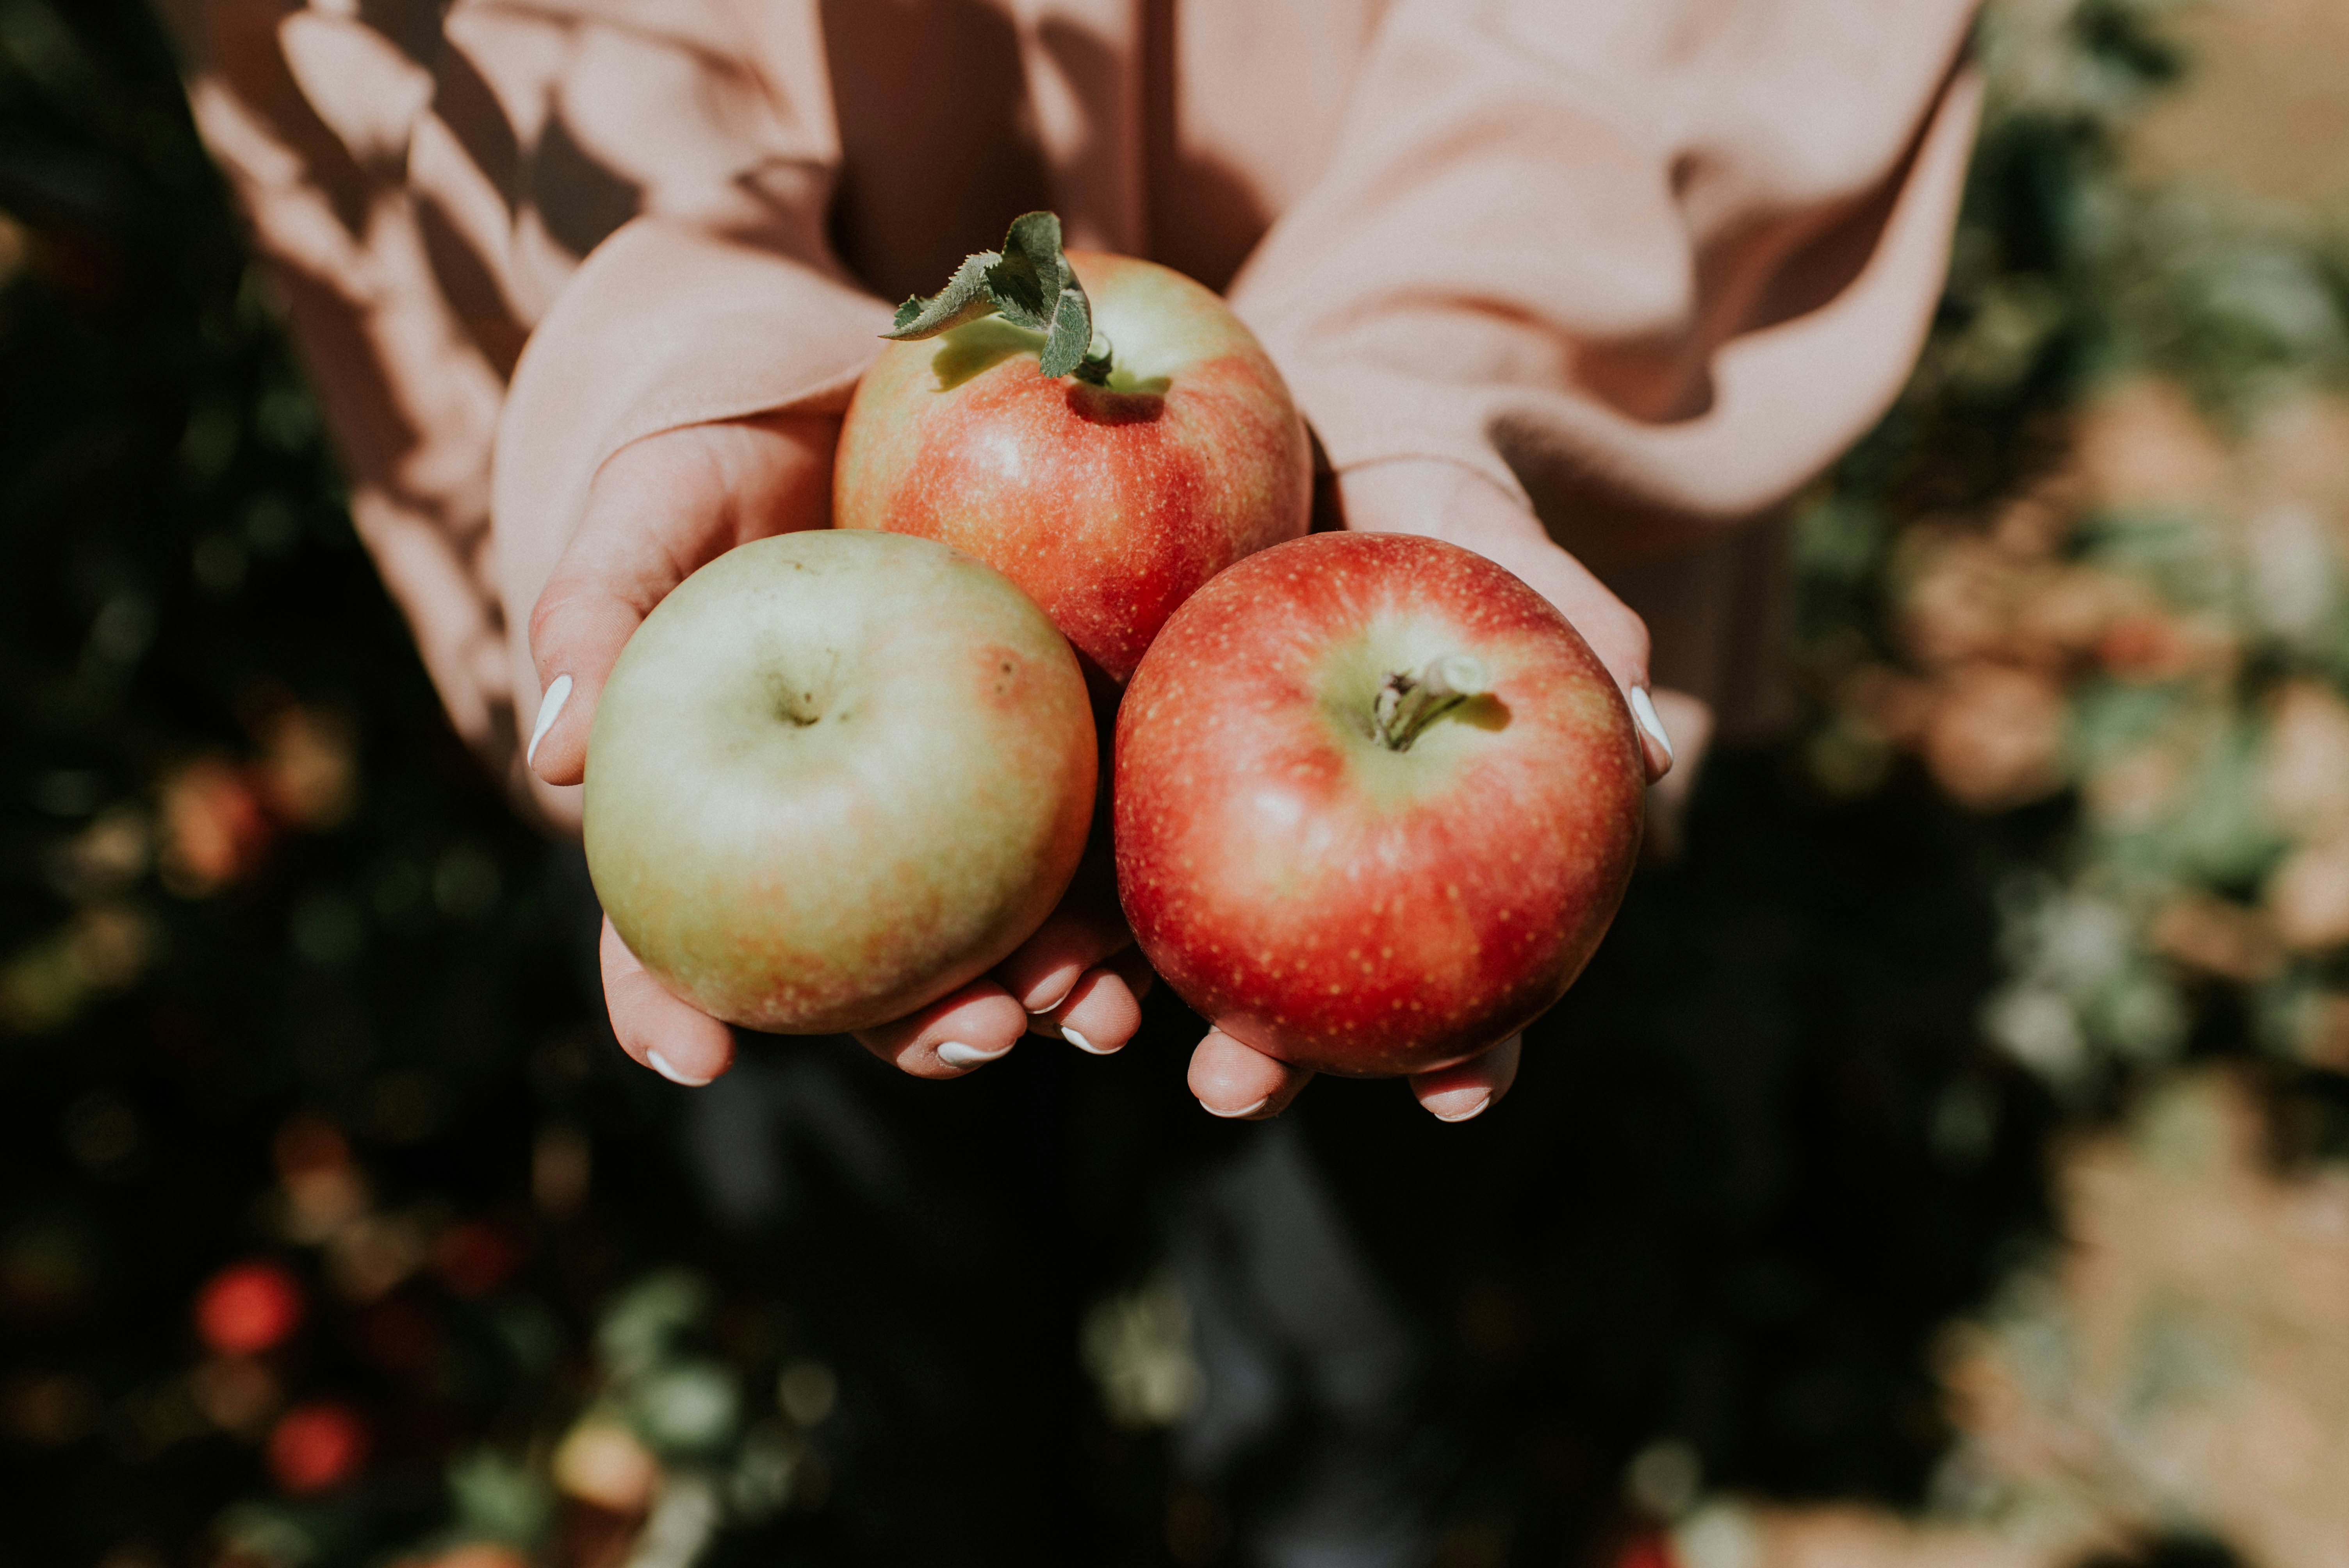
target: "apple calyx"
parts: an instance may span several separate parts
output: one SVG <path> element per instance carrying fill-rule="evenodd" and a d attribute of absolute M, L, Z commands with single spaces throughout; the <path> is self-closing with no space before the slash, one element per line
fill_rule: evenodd
<path fill-rule="evenodd" d="M 1465 655 L 1445 655 L 1431 660 L 1415 671 L 1390 673 L 1374 700 L 1371 728 L 1374 739 L 1392 751 L 1405 752 L 1431 722 L 1471 698 L 1489 691 L 1489 676 L 1481 661 Z"/>
<path fill-rule="evenodd" d="M 892 330 L 881 335 L 892 341 L 923 340 L 993 314 L 1020 327 L 1047 335 L 1040 355 L 1042 373 L 1050 377 L 1071 375 L 1094 386 L 1107 386 L 1112 362 L 1109 340 L 1094 331 L 1089 298 L 1065 258 L 1060 218 L 1047 210 L 1026 213 L 1013 221 L 1002 250 L 972 253 L 958 266 L 944 289 L 926 299 L 912 295 L 897 308 Z"/>

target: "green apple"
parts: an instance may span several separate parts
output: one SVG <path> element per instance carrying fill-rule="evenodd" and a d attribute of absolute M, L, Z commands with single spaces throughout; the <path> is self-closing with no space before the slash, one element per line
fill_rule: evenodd
<path fill-rule="evenodd" d="M 1040 925 L 1071 881 L 1085 841 L 1096 786 L 1097 744 L 1083 677 L 1070 645 L 1031 600 L 994 570 L 941 542 L 882 532 L 807 531 L 746 543 L 697 571 L 654 610 L 625 647 L 597 706 L 585 773 L 585 835 L 597 896 L 628 949 L 677 995 L 728 1023 L 780 1033 L 837 1033 L 893 1020 L 957 988 L 997 964 Z"/>

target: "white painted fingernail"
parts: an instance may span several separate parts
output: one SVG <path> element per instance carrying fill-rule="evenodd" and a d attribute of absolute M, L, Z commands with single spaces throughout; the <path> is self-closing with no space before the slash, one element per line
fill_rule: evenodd
<path fill-rule="evenodd" d="M 1488 1092 L 1479 1096 L 1464 1109 L 1448 1112 L 1433 1110 L 1431 1106 L 1431 1111 L 1438 1119 L 1448 1123 L 1464 1121 L 1475 1118 L 1487 1109 L 1492 1102 L 1492 1095 Z"/>
<path fill-rule="evenodd" d="M 1056 1010 L 1067 1003 L 1075 987 L 1075 981 L 1071 982 L 1063 991 L 1048 1002 L 1027 1009 L 1031 1016 L 1041 1017 Z"/>
<path fill-rule="evenodd" d="M 660 1075 L 670 1081 L 683 1087 L 705 1087 L 710 1080 L 707 1078 L 693 1078 L 683 1075 L 668 1062 L 658 1050 L 647 1051 L 647 1063 Z"/>
<path fill-rule="evenodd" d="M 1657 743 L 1664 752 L 1668 761 L 1675 760 L 1672 746 L 1658 715 L 1647 687 L 1640 686 L 1630 690 L 1629 704 L 1631 713 L 1641 730 Z"/>
<path fill-rule="evenodd" d="M 1201 1100 L 1202 1106 L 1213 1115 L 1226 1119 L 1240 1119 L 1248 1117 L 1260 1110 L 1268 1103 L 1269 1096 L 1266 1096 L 1245 1107 L 1231 1110 L 1221 1110 Z"/>
<path fill-rule="evenodd" d="M 1082 1051 L 1098 1056 L 1112 1054 L 1120 1047 L 1097 1046 L 1083 1034 L 1072 1026 L 1064 1024 L 1061 1026 L 1063 1037 L 1072 1045 Z"/>
<path fill-rule="evenodd" d="M 534 765 L 535 751 L 545 735 L 559 717 L 574 687 L 573 678 L 566 674 L 557 676 L 543 694 L 526 750 L 526 766 Z"/>
<path fill-rule="evenodd" d="M 983 1052 L 965 1043 L 951 1041 L 936 1046 L 936 1055 L 941 1062 L 950 1067 L 966 1068 L 994 1060 L 1008 1053 L 1011 1047 L 1008 1046 L 992 1053 Z"/>

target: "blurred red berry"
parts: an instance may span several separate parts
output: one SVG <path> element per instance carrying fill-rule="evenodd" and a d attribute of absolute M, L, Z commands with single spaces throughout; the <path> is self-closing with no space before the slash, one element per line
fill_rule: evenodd
<path fill-rule="evenodd" d="M 521 1245 L 503 1228 L 489 1222 L 477 1221 L 458 1224 L 443 1233 L 435 1243 L 432 1254 L 433 1267 L 453 1295 L 467 1298 L 478 1297 L 495 1290 L 511 1277 L 522 1261 Z"/>
<path fill-rule="evenodd" d="M 160 869 L 167 889 L 185 896 L 204 896 L 249 875 L 260 863 L 275 831 L 249 769 L 222 756 L 198 757 L 171 775 L 160 785 L 158 819 L 160 834 Z"/>
<path fill-rule="evenodd" d="M 205 1345 L 219 1355 L 247 1356 L 261 1353 L 283 1342 L 299 1326 L 305 1309 L 300 1283 L 287 1267 L 271 1261 L 254 1260 L 230 1265 L 213 1275 L 198 1293 L 194 1310 L 197 1330 Z"/>
<path fill-rule="evenodd" d="M 1614 1559 L 1613 1568 L 1679 1568 L 1678 1559 L 1672 1549 L 1669 1536 L 1661 1531 L 1644 1530 L 1633 1534 L 1620 1546 Z"/>
<path fill-rule="evenodd" d="M 324 1491 L 354 1478 L 363 1467 L 368 1448 L 368 1430 L 360 1417 L 347 1406 L 333 1402 L 311 1402 L 289 1409 L 271 1432 L 265 1456 L 271 1475 L 283 1491 L 298 1495 Z"/>

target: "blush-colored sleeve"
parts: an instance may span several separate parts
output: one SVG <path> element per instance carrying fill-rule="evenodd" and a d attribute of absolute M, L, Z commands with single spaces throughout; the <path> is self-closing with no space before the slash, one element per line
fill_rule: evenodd
<path fill-rule="evenodd" d="M 161 9 L 180 37 L 194 123 L 219 164 L 298 347 L 349 480 L 351 520 L 412 629 L 424 664 L 458 732 L 495 768 L 514 749 L 502 627 L 489 590 L 488 450 L 502 393 L 497 321 L 461 317 L 444 297 L 403 174 L 409 147 L 434 99 L 440 19 L 431 0 L 387 0 L 368 20 L 280 0 L 162 0 Z"/>
<path fill-rule="evenodd" d="M 841 160 L 817 8 L 812 0 L 710 6 L 733 17 L 734 32 L 696 54 L 696 69 L 735 75 L 753 88 L 709 157 L 735 186 L 754 182 L 760 200 L 722 211 L 668 211 L 655 201 L 604 240 L 568 279 L 535 328 L 516 367 L 497 434 L 491 495 L 500 591 L 511 618 L 522 624 L 576 527 L 595 472 L 622 446 L 663 430 L 765 412 L 841 413 L 889 323 L 889 308 L 852 279 L 825 240 L 825 218 Z M 510 637 L 513 685 L 526 713 L 540 695 L 524 636 Z M 614 63 L 616 77 L 641 79 L 654 66 L 642 59 Z M 707 88 L 681 77 L 680 104 L 689 104 Z M 663 122 L 640 109 L 633 121 L 641 135 Z"/>
<path fill-rule="evenodd" d="M 1697 546 L 1783 500 L 1833 459 L 1887 408 L 1911 367 L 1938 295 L 1981 94 L 1961 58 L 1971 0 L 1610 0 L 1573 7 L 1547 0 L 1396 0 L 1363 58 L 1327 168 L 1273 226 L 1237 280 L 1232 297 L 1285 369 L 1338 471 L 1408 458 L 1467 466 L 1530 502 L 1558 539 L 1600 569 Z"/>
<path fill-rule="evenodd" d="M 668 426 L 771 408 L 841 407 L 887 312 L 851 285 L 822 236 L 840 157 L 814 0 L 388 0 L 361 7 L 319 0 L 162 0 L 185 45 L 191 106 L 274 281 L 350 477 L 354 522 L 407 619 L 453 724 L 522 802 L 533 799 L 519 741 L 539 695 L 517 632 L 568 535 L 595 467 L 622 443 Z"/>

